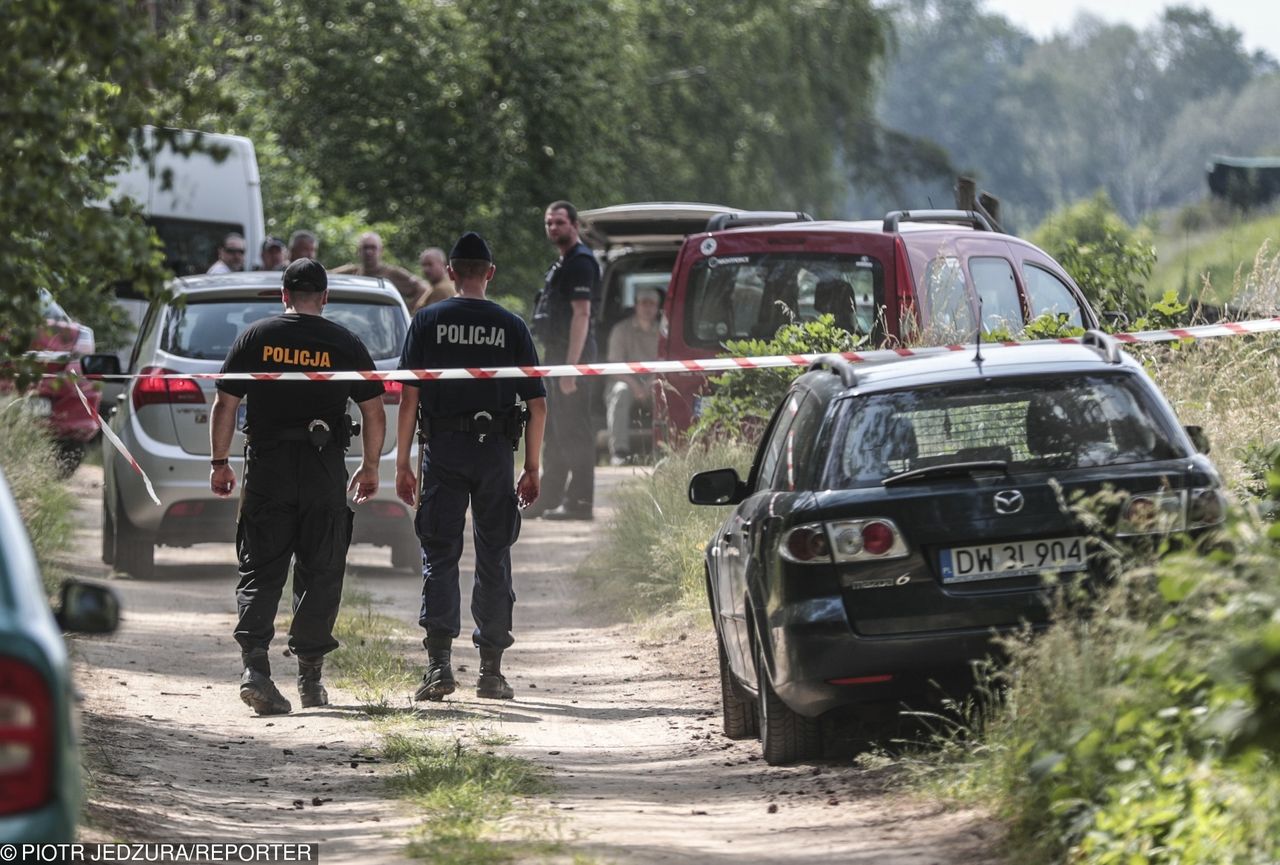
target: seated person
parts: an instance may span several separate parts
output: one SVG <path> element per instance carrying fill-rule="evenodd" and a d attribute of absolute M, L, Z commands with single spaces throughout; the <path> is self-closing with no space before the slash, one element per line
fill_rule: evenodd
<path fill-rule="evenodd" d="M 659 333 L 660 292 L 653 288 L 638 288 L 633 315 L 620 321 L 613 328 L 608 339 L 607 358 L 610 362 L 648 361 L 656 359 Z M 631 459 L 630 431 L 632 411 L 636 404 L 649 405 L 652 399 L 650 385 L 652 377 L 647 375 L 628 375 L 615 380 L 609 386 L 606 397 L 607 409 L 608 441 L 612 465 L 623 465 Z"/>
<path fill-rule="evenodd" d="M 840 279 L 827 279 L 819 282 L 815 288 L 814 309 L 820 314 L 833 314 L 836 326 L 850 332 L 857 332 L 856 309 L 856 302 L 852 286 L 847 281 Z"/>

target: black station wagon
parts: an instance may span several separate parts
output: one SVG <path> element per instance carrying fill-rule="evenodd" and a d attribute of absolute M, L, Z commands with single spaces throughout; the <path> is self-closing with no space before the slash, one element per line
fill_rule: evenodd
<path fill-rule="evenodd" d="M 689 484 L 694 504 L 735 506 L 706 549 L 706 579 L 719 646 L 725 733 L 733 739 L 760 735 L 766 761 L 778 764 L 822 756 L 822 716 L 835 708 L 895 701 L 926 692 L 931 683 L 964 678 L 974 662 L 990 655 L 995 634 L 1048 621 L 1053 585 L 1100 574 L 1098 547 L 1071 501 L 1106 490 L 1114 492 L 1108 532 L 1116 537 L 1195 530 L 1221 522 L 1224 509 L 1220 480 L 1197 428 L 1183 428 L 1143 368 L 1103 334 L 1092 330 L 1079 345 L 1051 342 L 962 352 L 856 367 L 840 357 L 822 359 L 796 380 L 770 422 L 745 483 L 732 468 L 700 473 Z"/>

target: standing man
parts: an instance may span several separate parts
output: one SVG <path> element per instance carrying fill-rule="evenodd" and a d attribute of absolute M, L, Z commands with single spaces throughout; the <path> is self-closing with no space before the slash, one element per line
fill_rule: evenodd
<path fill-rule="evenodd" d="M 533 313 L 535 330 L 543 345 L 547 365 L 589 363 L 595 359 L 596 348 L 592 320 L 592 306 L 599 302 L 600 270 L 592 251 L 580 240 L 577 209 L 567 201 L 554 201 L 545 212 L 545 235 L 561 254 L 547 273 Z M 545 497 L 541 507 L 528 515 L 557 520 L 591 520 L 593 516 L 595 445 L 590 416 L 589 388 L 572 377 L 561 377 L 550 388 L 543 486 Z"/>
<path fill-rule="evenodd" d="M 218 380 L 210 424 L 212 492 L 223 498 L 231 496 L 237 482 L 228 458 L 240 401 L 247 397 L 244 481 L 236 530 L 240 580 L 237 589 L 238 622 L 233 634 L 241 649 L 244 667 L 239 697 L 259 715 L 286 714 L 292 707 L 272 682 L 268 654 L 277 606 L 293 558 L 293 620 L 287 645 L 298 660 L 298 690 L 303 708 L 327 705 L 327 693 L 321 682 L 323 656 L 339 646 L 332 633 L 339 606 L 353 517 L 344 494 L 353 491 L 357 504 L 372 499 L 378 488 L 378 464 L 385 431 L 381 381 L 317 382 Z M 320 315 L 328 297 L 325 268 L 311 259 L 293 261 L 283 274 L 283 314 L 251 324 L 233 343 L 221 372 L 309 372 L 375 369 L 367 349 L 352 332 Z M 363 418 L 363 461 L 348 486 L 344 457 L 351 435 L 346 410 L 348 397 L 356 402 Z"/>
<path fill-rule="evenodd" d="M 414 699 L 438 701 L 456 689 L 451 662 L 451 642 L 461 633 L 459 571 L 467 506 L 470 501 L 476 564 L 471 609 L 476 625 L 471 638 L 481 654 L 476 694 L 482 698 L 511 699 L 515 694 L 501 673 L 502 652 L 512 644 L 512 611 L 515 598 L 512 586 L 510 550 L 520 531 L 519 508 L 533 503 L 539 496 L 539 455 L 546 415 L 545 389 L 540 378 L 492 379 L 473 381 L 406 381 L 399 410 L 396 491 L 404 503 L 418 507 L 415 524 L 424 552 L 422 604 L 419 623 L 426 630 L 427 670 Z M 484 297 L 495 271 L 489 246 L 479 235 L 469 231 L 456 242 L 450 254 L 449 272 L 460 293 L 415 314 L 400 360 L 401 369 L 535 366 L 539 363 L 531 335 L 522 319 Z M 512 453 L 517 447 L 525 417 L 517 405 L 517 397 L 527 406 L 528 427 L 523 471 L 516 481 Z M 421 496 L 410 458 L 416 429 L 421 429 Z"/>
<path fill-rule="evenodd" d="M 334 269 L 333 273 L 348 273 L 380 277 L 388 280 L 397 288 L 408 307 L 412 310 L 428 290 L 426 285 L 407 271 L 397 266 L 385 264 L 381 261 L 383 247 L 380 236 L 375 232 L 365 232 L 360 238 L 358 247 L 359 259 L 358 263 L 346 264 Z"/>
<path fill-rule="evenodd" d="M 608 338 L 607 361 L 612 362 L 650 361 L 656 359 L 659 334 L 658 320 L 662 294 L 654 287 L 637 288 L 633 314 L 615 324 Z M 636 404 L 651 405 L 651 376 L 637 374 L 620 377 L 611 384 L 607 396 L 608 439 L 612 466 L 626 465 L 631 459 L 631 413 Z"/>
<path fill-rule="evenodd" d="M 420 256 L 420 266 L 429 288 L 428 293 L 419 300 L 414 312 L 433 303 L 455 296 L 457 292 L 454 283 L 448 278 L 445 254 L 441 248 L 431 247 L 423 250 Z"/>
<path fill-rule="evenodd" d="M 217 251 L 218 259 L 208 269 L 207 274 L 222 274 L 244 270 L 244 265 L 246 249 L 246 242 L 243 236 L 237 233 L 229 233 L 224 239 Z"/>
<path fill-rule="evenodd" d="M 290 237 L 289 244 L 289 262 L 296 261 L 302 259 L 317 259 L 318 247 L 318 241 L 314 232 L 299 229 L 293 232 Z"/>
<path fill-rule="evenodd" d="M 262 242 L 260 261 L 257 269 L 263 271 L 270 271 L 283 270 L 285 266 L 285 246 L 283 241 L 273 236 L 269 236 Z"/>

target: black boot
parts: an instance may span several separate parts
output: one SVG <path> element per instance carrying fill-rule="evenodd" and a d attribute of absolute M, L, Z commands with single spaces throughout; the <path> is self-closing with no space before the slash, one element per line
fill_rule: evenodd
<path fill-rule="evenodd" d="M 306 657 L 298 656 L 298 678 L 297 682 L 301 708 L 310 708 L 328 705 L 327 691 L 321 681 L 323 662 L 323 656 Z"/>
<path fill-rule="evenodd" d="M 476 693 L 478 697 L 490 699 L 513 699 L 514 691 L 503 676 L 501 672 L 501 661 L 503 650 L 483 647 L 479 647 L 480 661 L 480 673 L 477 683 Z"/>
<path fill-rule="evenodd" d="M 270 667 L 266 649 L 256 649 L 242 653 L 244 669 L 240 685 L 240 699 L 259 715 L 273 715 L 290 713 L 292 707 L 288 700 L 280 693 L 270 677 Z"/>
<path fill-rule="evenodd" d="M 451 665 L 451 637 L 442 637 L 430 635 L 423 641 L 428 654 L 428 665 L 421 684 L 414 695 L 415 701 L 440 701 L 445 696 L 454 692 L 457 687 Z"/>

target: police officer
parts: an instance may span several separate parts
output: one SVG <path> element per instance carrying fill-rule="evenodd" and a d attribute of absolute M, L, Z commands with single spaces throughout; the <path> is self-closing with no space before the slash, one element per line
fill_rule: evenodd
<path fill-rule="evenodd" d="M 548 364 L 573 364 L 593 362 L 596 349 L 591 307 L 599 304 L 600 269 L 589 247 L 580 241 L 577 209 L 568 201 L 555 201 L 545 211 L 545 229 L 547 237 L 561 255 L 548 271 L 534 311 L 535 327 Z M 543 502 L 529 514 L 555 520 L 589 520 L 593 518 L 595 442 L 590 413 L 590 388 L 571 377 L 562 377 L 550 387 L 550 412 L 547 427 Z"/>
<path fill-rule="evenodd" d="M 510 551 L 520 529 L 519 508 L 535 502 L 539 493 L 539 455 L 546 415 L 545 389 L 540 378 L 496 379 L 472 381 L 406 381 L 399 410 L 396 491 L 405 504 L 418 507 L 415 524 L 424 552 L 422 603 L 419 622 L 426 632 L 427 670 L 414 699 L 438 701 L 457 688 L 451 665 L 451 643 L 460 633 L 459 561 L 462 553 L 466 509 L 471 504 L 476 566 L 471 608 L 476 625 L 471 636 L 481 655 L 476 693 L 481 698 L 512 699 L 513 691 L 501 673 L 501 655 L 511 644 L 513 593 Z M 495 271 L 491 250 L 480 235 L 468 231 L 452 247 L 448 271 L 460 294 L 420 310 L 414 316 L 399 363 L 402 369 L 532 366 L 539 360 L 524 320 L 484 297 Z M 523 473 L 515 481 L 513 455 L 524 418 L 516 397 L 527 405 L 528 426 Z M 420 495 L 410 456 L 416 429 L 421 429 L 422 479 Z"/>
<path fill-rule="evenodd" d="M 298 690 L 303 708 L 327 705 L 327 694 L 321 682 L 323 656 L 339 646 L 332 633 L 339 605 L 353 515 L 346 503 L 344 489 L 359 504 L 373 497 L 378 488 L 378 463 L 385 432 L 381 382 L 300 382 L 219 380 L 211 418 L 211 490 L 219 497 L 230 497 L 237 482 L 228 458 L 240 401 L 247 397 L 244 481 L 236 533 L 240 580 L 237 589 L 238 622 L 234 634 L 242 653 L 241 699 L 259 715 L 288 713 L 292 706 L 272 682 L 268 654 L 276 612 L 291 558 L 296 559 L 289 647 L 298 660 Z M 292 262 L 283 274 L 283 314 L 253 323 L 234 341 L 222 368 L 223 372 L 309 372 L 375 369 L 367 349 L 352 332 L 320 315 L 328 297 L 326 271 L 317 261 L 302 259 Z M 345 408 L 349 397 L 357 403 L 363 420 L 363 461 L 348 486 L 344 456 L 351 435 Z"/>

